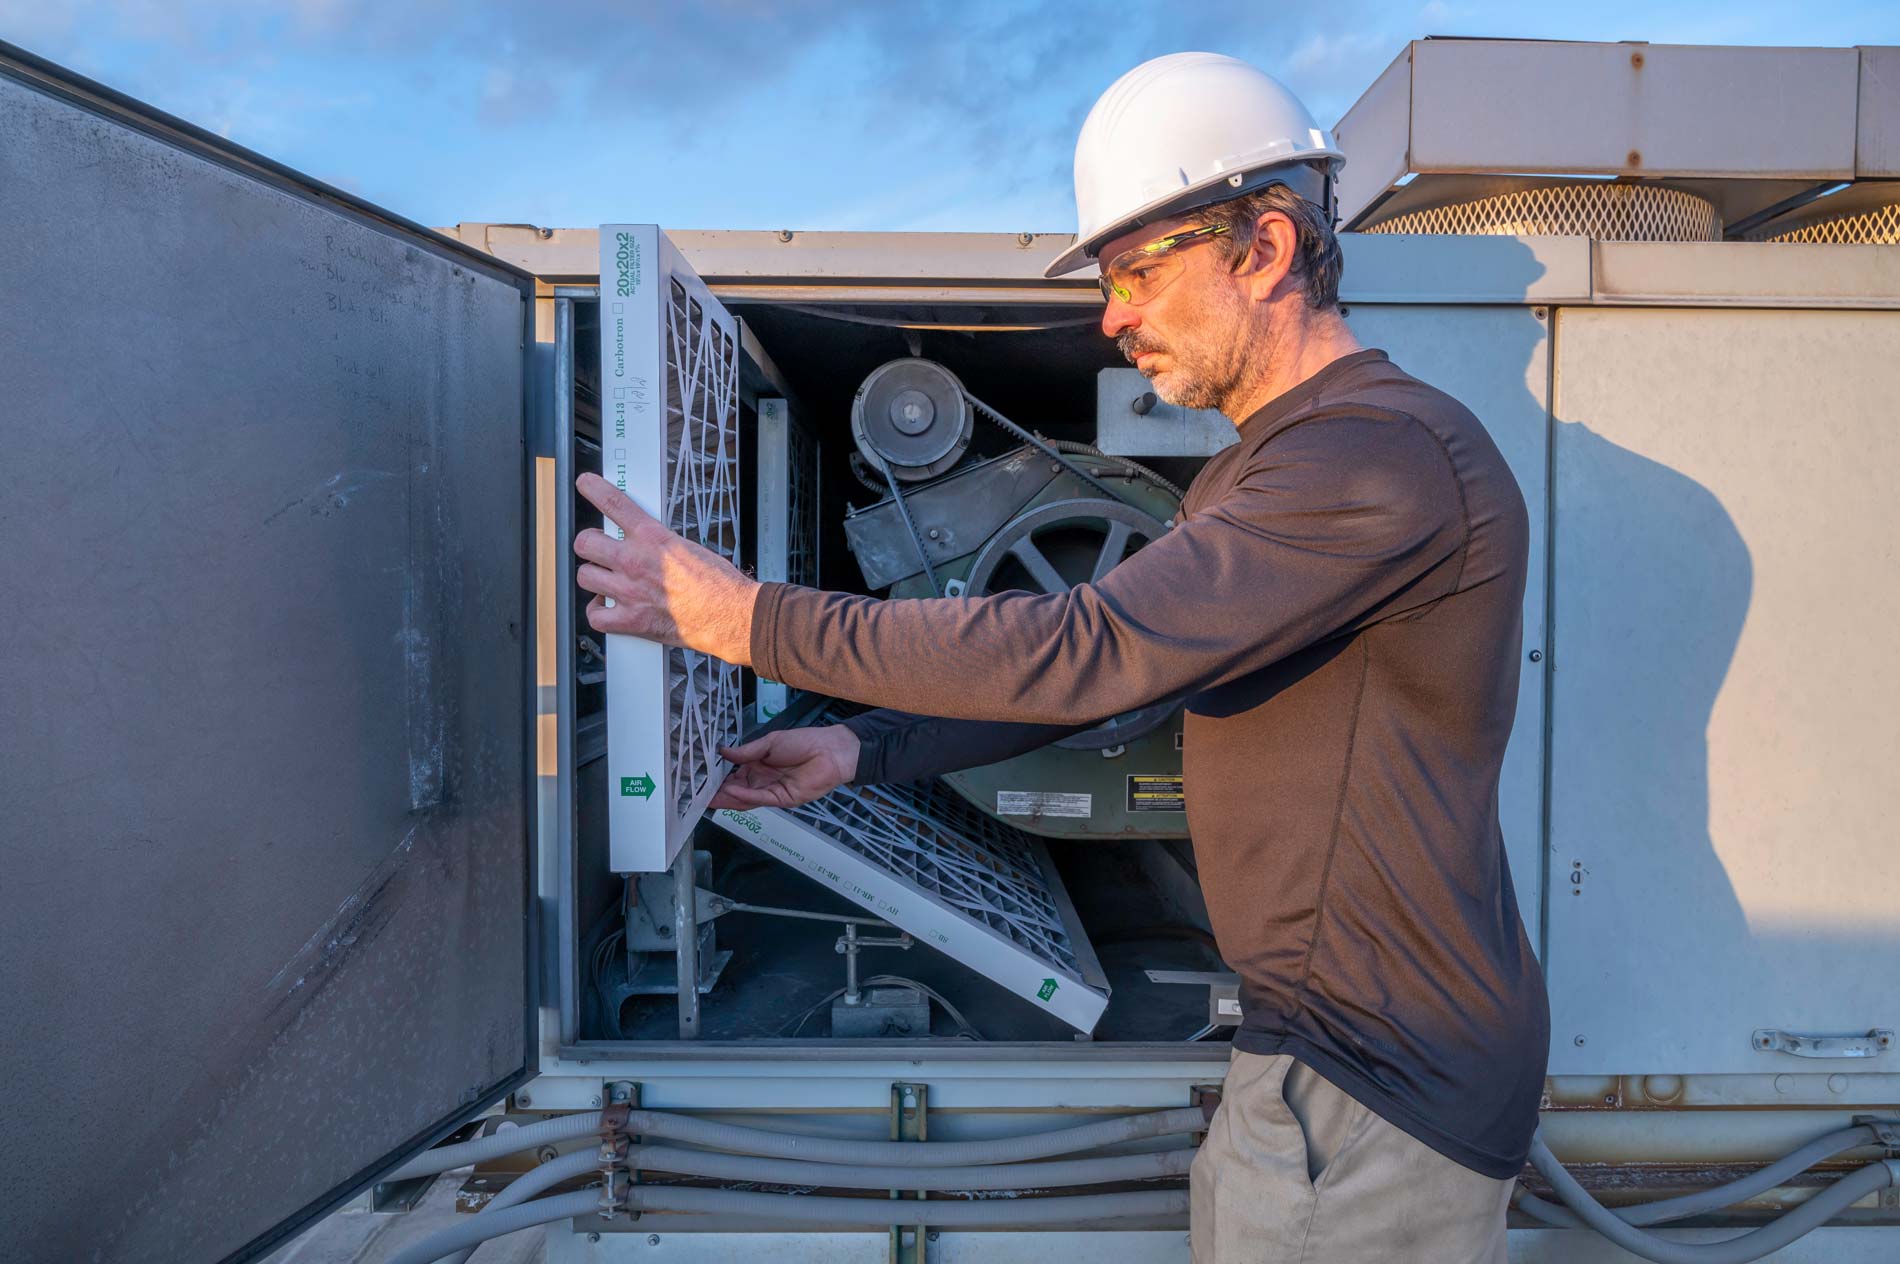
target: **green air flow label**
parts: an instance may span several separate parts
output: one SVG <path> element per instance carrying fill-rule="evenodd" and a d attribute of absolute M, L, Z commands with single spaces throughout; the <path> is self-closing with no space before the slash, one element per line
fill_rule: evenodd
<path fill-rule="evenodd" d="M 620 792 L 623 797 L 638 797 L 644 799 L 650 799 L 656 788 L 656 784 L 650 775 L 644 775 L 620 778 Z"/>
<path fill-rule="evenodd" d="M 1037 993 L 1039 1000 L 1048 1001 L 1053 997 L 1059 985 L 1053 977 L 1044 977 Z"/>
<path fill-rule="evenodd" d="M 1182 775 L 1164 775 L 1135 774 L 1126 776 L 1126 809 L 1130 812 L 1185 812 L 1185 800 Z"/>

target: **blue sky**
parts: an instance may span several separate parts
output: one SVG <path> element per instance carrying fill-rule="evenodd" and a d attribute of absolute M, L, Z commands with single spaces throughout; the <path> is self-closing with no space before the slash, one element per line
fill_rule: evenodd
<path fill-rule="evenodd" d="M 904 229 L 1073 231 L 1068 168 L 1075 131 L 1092 100 L 1124 69 L 1159 53 L 1199 47 L 1247 58 L 1280 77 L 1330 126 L 1410 38 L 1436 34 L 1704 43 L 1839 45 L 1900 42 L 1900 4 L 1681 0 L 1556 4 L 1482 2 L 1270 4 L 1191 0 L 1168 9 L 1121 0 L 1048 3 L 739 0 L 693 5 L 574 0 L 517 3 L 494 0 L 0 0 L 1 37 L 426 224 L 487 220 L 577 227 L 628 219 L 684 228 Z"/>

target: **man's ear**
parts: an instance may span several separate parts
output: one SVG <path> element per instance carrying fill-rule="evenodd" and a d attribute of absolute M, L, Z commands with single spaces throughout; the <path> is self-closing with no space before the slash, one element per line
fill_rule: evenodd
<path fill-rule="evenodd" d="M 1253 227 L 1252 243 L 1237 273 L 1247 285 L 1250 297 L 1256 301 L 1268 300 L 1293 271 L 1297 257 L 1298 233 L 1290 218 L 1283 211 L 1271 210 L 1260 215 Z"/>

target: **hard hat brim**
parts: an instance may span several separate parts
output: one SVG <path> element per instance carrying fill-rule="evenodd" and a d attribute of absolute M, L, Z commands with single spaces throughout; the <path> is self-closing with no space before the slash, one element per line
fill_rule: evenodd
<path fill-rule="evenodd" d="M 1240 188 L 1231 186 L 1236 172 L 1220 172 L 1192 185 L 1169 191 L 1086 238 L 1080 237 L 1048 265 L 1043 275 L 1045 279 L 1054 279 L 1088 266 L 1104 244 L 1140 225 L 1240 196 L 1273 183 L 1283 183 L 1311 201 L 1320 202 L 1312 196 L 1308 179 L 1297 178 L 1294 169 L 1316 161 L 1327 163 L 1329 171 L 1323 174 L 1308 167 L 1307 176 L 1320 181 L 1321 198 L 1329 197 L 1324 188 L 1345 160 L 1335 149 L 1302 154 L 1297 161 L 1276 163 L 1247 173 Z"/>

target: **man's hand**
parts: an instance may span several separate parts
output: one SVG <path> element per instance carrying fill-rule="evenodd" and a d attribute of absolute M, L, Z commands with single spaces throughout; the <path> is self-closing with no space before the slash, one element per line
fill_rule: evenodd
<path fill-rule="evenodd" d="M 721 754 L 736 766 L 711 801 L 709 807 L 743 809 L 765 806 L 787 808 L 812 801 L 850 780 L 856 772 L 860 748 L 858 736 L 842 724 L 822 727 L 780 730 L 736 748 L 721 748 Z"/>
<path fill-rule="evenodd" d="M 741 666 L 751 666 L 751 619 L 759 585 L 716 554 L 673 533 L 600 476 L 586 472 L 576 481 L 579 492 L 625 533 L 618 541 L 603 531 L 590 529 L 579 532 L 572 547 L 583 562 L 576 574 L 577 583 L 596 595 L 586 609 L 588 624 L 599 632 L 624 634 L 700 651 Z"/>

